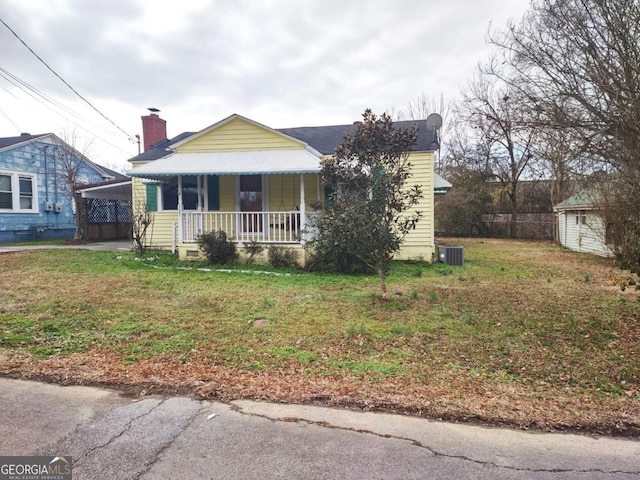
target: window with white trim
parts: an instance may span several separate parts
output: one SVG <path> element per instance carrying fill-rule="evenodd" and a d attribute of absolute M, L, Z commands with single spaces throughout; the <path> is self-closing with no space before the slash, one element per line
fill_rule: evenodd
<path fill-rule="evenodd" d="M 177 177 L 166 180 L 161 184 L 161 188 L 158 205 L 158 210 L 163 211 L 178 211 L 178 196 L 179 194 L 178 181 Z M 198 184 L 195 176 L 184 176 L 182 182 L 182 201 L 184 210 L 196 210 L 198 203 Z"/>
<path fill-rule="evenodd" d="M 35 174 L 16 172 L 0 171 L 0 212 L 8 213 L 38 213 L 37 194 L 37 183 Z"/>

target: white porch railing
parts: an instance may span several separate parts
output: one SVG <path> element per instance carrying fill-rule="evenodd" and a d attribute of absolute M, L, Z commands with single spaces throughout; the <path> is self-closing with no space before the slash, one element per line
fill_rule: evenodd
<path fill-rule="evenodd" d="M 254 240 L 261 243 L 301 243 L 304 238 L 301 222 L 301 211 L 290 211 L 286 212 L 183 212 L 182 217 L 182 243 L 196 243 L 200 234 L 221 230 L 225 232 L 231 241 L 242 243 Z"/>

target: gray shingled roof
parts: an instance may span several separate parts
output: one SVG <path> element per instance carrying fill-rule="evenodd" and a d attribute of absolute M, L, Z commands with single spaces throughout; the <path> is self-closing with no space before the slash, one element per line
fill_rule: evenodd
<path fill-rule="evenodd" d="M 48 134 L 39 134 L 35 135 L 27 134 L 23 134 L 15 137 L 8 137 L 0 138 L 0 149 L 25 142 L 47 135 Z"/>
<path fill-rule="evenodd" d="M 287 128 L 274 130 L 304 142 L 324 155 L 329 155 L 333 154 L 337 146 L 343 143 L 345 133 L 354 133 L 356 129 L 355 124 L 347 125 Z M 418 120 L 414 121 L 398 121 L 393 123 L 394 128 L 411 128 L 416 122 L 419 128 L 417 140 L 412 149 L 414 151 L 433 151 L 438 149 L 437 139 L 435 132 L 427 129 L 425 120 Z M 196 134 L 198 132 L 184 132 L 170 140 L 166 139 L 153 145 L 149 150 L 128 160 L 131 162 L 155 160 L 166 156 L 170 153 L 166 148 L 188 137 Z"/>
<path fill-rule="evenodd" d="M 184 132 L 171 139 L 165 139 L 157 143 L 152 145 L 148 151 L 143 152 L 136 156 L 129 159 L 130 162 L 145 161 L 155 160 L 163 157 L 172 152 L 167 151 L 167 148 L 176 143 L 188 137 L 193 135 L 198 132 Z"/>
<path fill-rule="evenodd" d="M 122 181 L 129 180 L 131 179 L 127 176 L 122 174 L 121 173 L 103 166 L 102 165 L 98 165 L 104 172 L 113 177 L 113 181 L 117 182 Z"/>
<path fill-rule="evenodd" d="M 275 129 L 279 132 L 302 141 L 314 148 L 324 155 L 329 155 L 333 154 L 337 146 L 343 143 L 345 133 L 354 133 L 356 129 L 355 124 L 349 125 L 306 127 Z M 427 129 L 425 120 L 418 120 L 416 121 L 398 121 L 393 123 L 394 128 L 410 128 L 413 124 L 417 123 L 419 128 L 417 140 L 412 149 L 414 151 L 433 151 L 438 149 L 437 139 L 434 132 Z"/>

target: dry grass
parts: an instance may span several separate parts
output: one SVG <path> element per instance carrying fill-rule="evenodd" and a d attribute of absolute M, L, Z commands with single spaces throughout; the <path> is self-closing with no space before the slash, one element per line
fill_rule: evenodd
<path fill-rule="evenodd" d="M 0 372 L 18 377 L 47 379 L 59 382 L 118 386 L 140 392 L 180 392 L 227 400 L 240 397 L 398 411 L 438 418 L 505 424 L 526 428 L 585 430 L 604 433 L 637 434 L 640 430 L 640 305 L 634 277 L 614 269 L 609 260 L 566 252 L 546 243 L 496 240 L 450 240 L 465 246 L 465 266 L 396 264 L 388 286 L 395 297 L 387 302 L 378 301 L 376 278 L 292 273 L 288 276 L 179 270 L 169 257 L 142 262 L 102 252 L 66 251 L 38 251 L 0 255 L 0 269 L 4 272 L 0 294 Z"/>

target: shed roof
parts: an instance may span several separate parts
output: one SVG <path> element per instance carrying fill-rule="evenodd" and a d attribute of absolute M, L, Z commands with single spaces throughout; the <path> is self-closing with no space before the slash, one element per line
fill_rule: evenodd
<path fill-rule="evenodd" d="M 597 199 L 597 194 L 595 190 L 591 188 L 582 190 L 560 203 L 554 206 L 554 210 L 565 210 L 588 209 L 595 209 L 596 207 L 595 203 Z"/>

